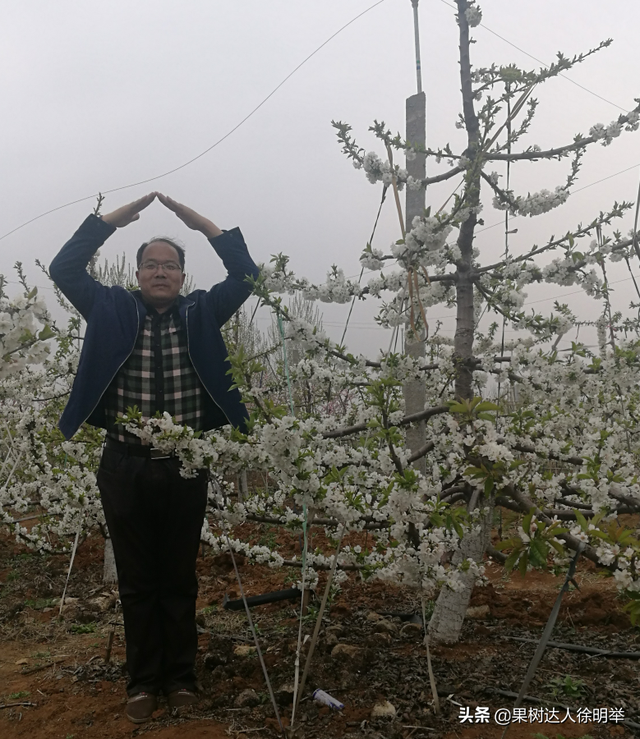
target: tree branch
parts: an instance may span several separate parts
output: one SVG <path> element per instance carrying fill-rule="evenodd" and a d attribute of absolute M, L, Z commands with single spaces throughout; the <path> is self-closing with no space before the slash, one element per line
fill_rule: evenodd
<path fill-rule="evenodd" d="M 533 161 L 544 158 L 561 158 L 576 150 L 583 149 L 592 144 L 602 139 L 601 136 L 593 135 L 585 138 L 577 136 L 573 143 L 563 146 L 541 151 L 528 151 L 516 153 L 486 153 L 483 158 L 488 161 L 513 161 L 526 160 Z M 621 125 L 626 125 L 629 121 L 629 114 L 619 115 L 617 122 Z M 638 104 L 631 112 L 640 112 L 640 104 Z"/>
<path fill-rule="evenodd" d="M 424 456 L 435 448 L 435 442 L 429 442 L 417 450 L 408 458 L 407 463 L 411 464 Z"/>
<path fill-rule="evenodd" d="M 422 180 L 423 186 L 440 182 L 447 180 L 456 175 L 465 171 L 462 167 L 458 166 L 444 173 L 430 177 L 428 177 Z"/>
<path fill-rule="evenodd" d="M 448 412 L 450 407 L 447 405 L 442 405 L 427 409 L 417 413 L 406 416 L 396 425 L 399 426 L 407 425 L 415 422 L 427 419 L 433 416 Z M 369 423 L 363 423 L 324 433 L 322 438 L 339 438 L 363 431 L 369 428 Z"/>
<path fill-rule="evenodd" d="M 576 551 L 584 544 L 583 554 L 587 558 L 599 567 L 612 571 L 616 570 L 615 565 L 604 565 L 601 563 L 594 547 L 569 533 L 566 533 L 557 535 L 557 538 L 563 540 L 571 550 Z M 548 525 L 552 523 L 552 519 L 548 516 L 524 494 L 510 486 L 509 492 L 513 498 L 520 506 L 521 512 L 527 512 L 533 508 L 537 517 Z"/>

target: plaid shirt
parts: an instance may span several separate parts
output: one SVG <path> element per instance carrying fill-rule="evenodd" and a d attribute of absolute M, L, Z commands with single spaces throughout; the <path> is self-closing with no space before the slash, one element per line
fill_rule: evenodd
<path fill-rule="evenodd" d="M 127 407 L 138 406 L 144 418 L 151 418 L 158 412 L 168 412 L 176 423 L 187 425 L 196 430 L 201 430 L 203 414 L 203 387 L 191 362 L 188 353 L 185 327 L 181 324 L 178 308 L 174 307 L 160 314 L 148 305 L 144 326 L 138 334 L 134 350 L 116 375 L 104 395 L 104 404 L 108 436 L 119 441 L 134 444 L 141 444 L 141 440 L 116 423 L 117 416 L 126 412 Z"/>

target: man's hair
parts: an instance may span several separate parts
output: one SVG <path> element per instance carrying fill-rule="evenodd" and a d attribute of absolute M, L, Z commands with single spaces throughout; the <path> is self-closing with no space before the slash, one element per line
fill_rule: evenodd
<path fill-rule="evenodd" d="M 139 268 L 141 264 L 144 251 L 149 244 L 156 242 L 163 242 L 174 248 L 177 252 L 181 270 L 184 271 L 185 261 L 185 249 L 175 241 L 167 237 L 154 237 L 140 246 L 137 252 L 136 259 L 137 267 Z"/>

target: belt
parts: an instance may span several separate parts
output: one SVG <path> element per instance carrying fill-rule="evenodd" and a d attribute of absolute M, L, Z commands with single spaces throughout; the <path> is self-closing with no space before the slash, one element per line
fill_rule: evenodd
<path fill-rule="evenodd" d="M 170 459 L 175 458 L 175 454 L 168 454 L 160 449 L 156 449 L 146 445 L 138 444 L 130 444 L 121 442 L 106 436 L 105 444 L 105 448 L 113 450 L 126 455 L 154 459 Z"/>

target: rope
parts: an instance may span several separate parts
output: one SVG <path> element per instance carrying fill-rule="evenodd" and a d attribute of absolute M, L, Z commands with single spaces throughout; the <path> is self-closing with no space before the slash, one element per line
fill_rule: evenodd
<path fill-rule="evenodd" d="M 638 190 L 636 198 L 636 205 L 634 218 L 633 237 L 633 248 L 637 256 L 640 258 L 640 250 L 638 245 L 637 234 L 638 223 L 640 211 L 640 179 L 639 181 Z"/>
<path fill-rule="evenodd" d="M 345 530 L 345 526 L 343 524 L 341 531 L 332 566 L 328 576 L 326 585 L 315 626 L 311 642 L 304 669 L 300 687 L 300 695 L 303 692 L 306 682 L 311 661 L 317 640 L 328 598 L 331 586 L 337 565 L 338 559 Z M 299 702 L 299 696 L 294 696 L 294 703 L 291 722 L 291 727 L 294 726 L 293 720 L 297 706 Z"/>
<path fill-rule="evenodd" d="M 223 136 L 202 152 L 183 164 L 161 174 L 140 181 L 103 191 L 100 195 L 109 194 L 152 182 L 170 175 L 187 167 L 207 154 L 228 138 L 256 113 L 295 73 L 332 40 L 348 27 L 360 18 L 385 1 L 379 0 L 353 18 L 336 31 L 301 62 L 257 105 L 237 124 Z M 23 223 L 0 237 L 0 241 L 26 226 L 41 218 L 65 208 L 96 197 L 95 193 L 69 202 L 49 210 Z"/>
<path fill-rule="evenodd" d="M 260 647 L 257 635 L 243 588 L 239 571 L 237 565 L 225 526 L 224 533 L 238 583 L 245 610 L 256 648 L 267 686 L 272 705 L 282 734 L 284 729 L 279 713 L 272 687 Z"/>
<path fill-rule="evenodd" d="M 572 581 L 575 586 L 574 576 L 578 560 L 585 548 L 585 543 L 581 542 L 570 564 L 564 583 L 559 592 L 547 622 L 538 646 L 530 664 L 519 693 L 514 704 L 514 708 L 519 707 L 522 703 L 528 687 L 533 678 L 538 665 L 543 655 L 550 638 L 558 616 L 564 594 L 568 591 L 569 585 Z M 507 725 L 502 734 L 500 739 L 504 739 L 511 725 Z"/>
<path fill-rule="evenodd" d="M 298 704 L 299 683 L 300 673 L 300 658 L 302 646 L 303 615 L 305 596 L 306 572 L 306 564 L 308 548 L 307 521 L 307 507 L 305 503 L 303 506 L 303 534 L 304 542 L 302 554 L 302 581 L 300 614 L 298 640 L 296 650 L 296 656 L 294 674 L 294 683 L 293 706 L 291 718 L 291 726 L 294 725 L 295 714 Z M 304 682 L 300 688 L 301 693 Z"/>
<path fill-rule="evenodd" d="M 511 154 L 511 102 L 509 97 L 507 100 L 507 141 L 508 153 Z M 509 255 L 509 209 L 505 209 L 505 250 L 504 254 L 505 260 Z M 500 355 L 504 356 L 505 337 L 506 325 L 506 316 L 503 315 L 502 320 L 501 349 Z M 506 184 L 506 191 L 509 192 L 510 183 L 511 161 L 507 159 Z M 498 382 L 498 400 L 500 399 L 501 385 L 501 378 Z"/>
<path fill-rule="evenodd" d="M 534 56 L 488 27 L 484 23 L 480 23 L 480 26 L 490 33 L 532 59 L 548 68 L 548 64 Z M 621 110 L 626 112 L 627 109 L 607 99 L 578 83 L 566 75 L 561 73 L 558 76 L 570 82 L 576 86 L 601 100 Z M 457 11 L 457 7 L 446 0 L 439 0 L 444 4 Z"/>
<path fill-rule="evenodd" d="M 289 399 L 291 414 L 295 417 L 295 413 L 292 390 L 287 355 L 286 345 L 282 319 L 279 312 L 277 316 L 279 331 L 282 339 L 283 355 L 284 364 L 288 390 Z"/>
<path fill-rule="evenodd" d="M 302 563 L 302 576 L 301 599 L 299 629 L 294 672 L 294 685 L 293 708 L 291 720 L 291 725 L 293 725 L 296 710 L 298 703 L 298 696 L 300 657 L 302 646 L 303 612 L 304 610 L 307 560 L 308 544 L 308 511 L 306 503 L 303 503 L 303 534 Z M 281 314 L 278 312 L 277 317 L 279 330 L 282 342 L 283 355 L 289 398 L 291 414 L 295 417 L 295 411 L 288 362 L 285 337 Z"/>
<path fill-rule="evenodd" d="M 440 714 L 440 706 L 434 672 L 432 666 L 430 648 L 430 639 L 426 615 L 426 607 L 424 593 L 422 593 L 421 596 L 422 618 L 424 637 L 424 644 L 426 649 L 427 663 L 430 685 L 433 697 L 434 711 L 436 714 Z"/>
<path fill-rule="evenodd" d="M 321 625 L 338 561 L 340 550 L 346 528 L 343 524 L 333 561 L 328 577 L 316 622 L 299 689 L 298 684 L 302 631 L 302 607 L 301 609 L 298 640 L 296 656 L 293 705 L 291 720 L 291 727 L 294 727 L 294 721 L 297 708 L 306 683 L 308 673 Z M 303 596 L 304 594 L 304 580 L 306 568 L 307 538 L 307 513 L 305 505 L 303 526 L 304 538 L 303 561 Z M 392 345 L 399 332 L 399 327 L 397 324 L 393 329 L 387 353 L 390 353 Z M 367 429 L 366 439 L 368 440 L 371 430 Z"/>
<path fill-rule="evenodd" d="M 62 595 L 60 600 L 59 617 L 61 617 L 64 604 L 69 581 L 78 545 L 81 528 L 80 526 L 76 533 L 71 555 L 70 563 Z"/>
<path fill-rule="evenodd" d="M 369 241 L 369 245 L 372 245 L 379 220 L 383 204 L 386 198 L 386 193 L 389 186 L 383 186 L 382 195 Z M 341 339 L 340 343 L 343 345 L 356 299 L 354 294 Z M 364 265 L 358 278 L 358 285 L 360 285 L 364 271 Z"/>

